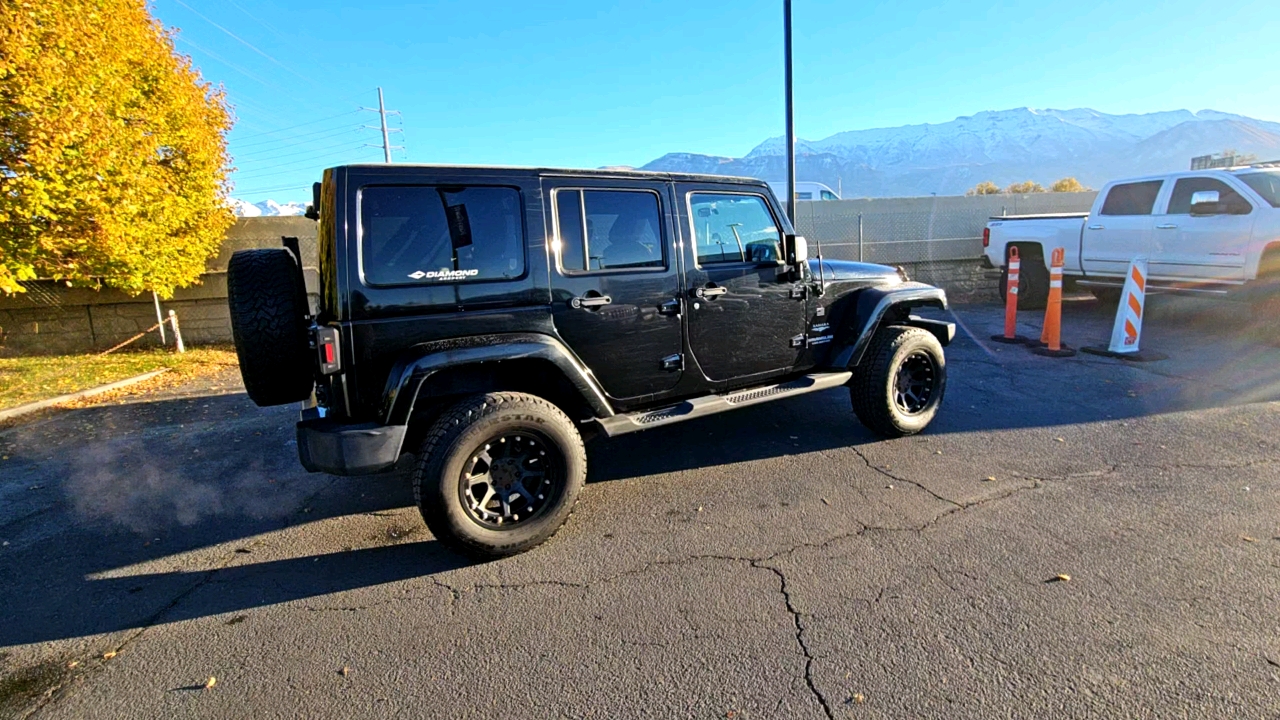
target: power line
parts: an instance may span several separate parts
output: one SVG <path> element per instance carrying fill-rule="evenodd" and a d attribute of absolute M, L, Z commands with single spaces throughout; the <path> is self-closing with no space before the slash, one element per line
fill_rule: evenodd
<path fill-rule="evenodd" d="M 354 149 L 363 147 L 363 145 L 353 145 L 349 142 L 324 147 L 287 153 L 279 155 L 264 157 L 252 157 L 242 158 L 231 152 L 232 157 L 239 162 L 257 163 L 264 162 L 273 162 L 284 158 L 305 155 L 312 155 L 335 149 L 348 148 Z"/>
<path fill-rule="evenodd" d="M 248 138 L 258 137 L 274 133 L 287 131 L 332 120 L 361 112 L 357 109 L 347 111 L 340 114 L 287 127 L 262 133 L 246 136 Z"/>
<path fill-rule="evenodd" d="M 282 170 L 286 168 L 295 168 L 299 166 L 314 165 L 324 160 L 346 156 L 355 151 L 363 149 L 361 146 L 323 155 L 283 163 L 249 171 L 240 177 L 243 179 L 253 179 L 283 174 L 292 170 Z"/>
<path fill-rule="evenodd" d="M 236 141 L 232 141 L 239 148 L 259 147 L 265 145 L 281 144 L 291 146 L 298 146 L 299 143 L 290 141 L 305 138 L 312 138 L 307 142 L 313 142 L 339 136 L 348 133 L 358 132 L 359 128 L 355 126 L 348 126 L 340 129 L 328 128 L 307 133 L 290 136 L 289 140 L 281 139 L 274 139 L 243 144 Z"/>
<path fill-rule="evenodd" d="M 221 25 L 217 23 L 193 8 L 182 0 L 175 0 L 173 1 L 187 9 L 216 28 L 288 72 L 311 84 L 319 86 L 312 79 L 295 71 L 272 56 L 253 45 Z"/>
<path fill-rule="evenodd" d="M 295 169 L 272 170 L 271 172 L 257 172 L 249 173 L 236 179 L 258 179 L 300 172 L 304 171 L 295 167 L 299 165 L 313 164 L 323 160 L 330 160 L 345 157 L 351 153 L 350 152 L 334 153 L 321 157 L 313 158 L 282 164 L 277 167 L 284 168 L 294 167 Z"/>

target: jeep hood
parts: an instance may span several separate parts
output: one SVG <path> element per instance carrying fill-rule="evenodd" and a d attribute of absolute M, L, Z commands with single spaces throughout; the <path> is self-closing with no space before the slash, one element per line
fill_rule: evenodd
<path fill-rule="evenodd" d="M 826 259 L 821 260 L 821 269 L 817 258 L 812 258 L 808 261 L 814 278 L 821 278 L 828 282 L 835 281 L 864 281 L 870 284 L 896 285 L 904 281 L 895 268 L 883 265 L 850 261 Z"/>

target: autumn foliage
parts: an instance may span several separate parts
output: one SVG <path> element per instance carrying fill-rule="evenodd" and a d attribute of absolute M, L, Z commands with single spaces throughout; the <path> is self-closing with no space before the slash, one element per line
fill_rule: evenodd
<path fill-rule="evenodd" d="M 45 277 L 89 284 L 103 283 L 133 293 L 153 289 L 167 298 L 175 288 L 195 282 L 234 219 L 226 204 L 228 160 L 223 137 L 231 122 L 221 91 L 205 83 L 186 57 L 176 54 L 169 32 L 150 16 L 144 0 L 0 0 L 0 292 L 22 292 L 20 281 Z"/>

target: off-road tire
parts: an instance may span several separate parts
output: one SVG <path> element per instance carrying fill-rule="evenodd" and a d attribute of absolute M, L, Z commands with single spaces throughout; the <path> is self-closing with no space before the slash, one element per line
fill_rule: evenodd
<path fill-rule="evenodd" d="M 572 421 L 555 405 L 537 396 L 511 392 L 494 392 L 466 398 L 445 411 L 434 423 L 423 440 L 413 473 L 414 497 L 426 524 L 438 541 L 450 549 L 477 560 L 489 560 L 517 554 L 534 548 L 553 536 L 571 515 L 586 478 L 587 460 L 581 436 Z M 470 516 L 462 504 L 461 479 L 465 465 L 476 451 L 494 436 L 513 431 L 529 432 L 542 438 L 549 448 L 560 453 L 561 480 L 558 495 L 534 518 L 507 529 L 495 530 L 484 526 Z"/>
<path fill-rule="evenodd" d="M 227 268 L 228 301 L 233 335 L 243 381 L 248 395 L 258 406 L 267 407 L 305 400 L 311 393 L 314 381 L 313 364 L 308 339 L 307 302 L 301 274 L 291 253 L 284 249 L 252 249 L 233 253 Z"/>
<path fill-rule="evenodd" d="M 1034 245 L 1016 245 L 1019 251 L 1020 263 L 1018 302 L 1018 310 L 1029 310 L 1044 309 L 1047 303 L 1049 287 L 1049 272 L 1044 262 L 1042 248 Z M 1002 303 L 1007 301 L 1008 271 L 1008 254 L 1006 250 L 1006 261 L 1001 270 L 999 290 Z"/>
<path fill-rule="evenodd" d="M 944 396 L 946 383 L 945 355 L 942 346 L 933 334 L 923 329 L 903 326 L 888 326 L 877 331 L 861 363 L 857 367 L 849 384 L 850 395 L 854 413 L 865 427 L 880 435 L 891 438 L 913 435 L 924 430 L 936 415 Z M 899 370 L 905 361 L 917 353 L 926 353 L 933 364 L 935 381 L 927 403 L 919 412 L 909 413 L 901 409 L 895 400 L 895 385 Z"/>

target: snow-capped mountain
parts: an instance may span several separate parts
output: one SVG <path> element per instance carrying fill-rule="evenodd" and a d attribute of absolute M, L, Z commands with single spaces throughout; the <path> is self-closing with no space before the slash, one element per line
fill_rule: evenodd
<path fill-rule="evenodd" d="M 290 202 L 282 204 L 270 199 L 257 203 L 250 203 L 246 201 L 232 198 L 229 202 L 235 215 L 239 217 L 282 216 L 296 216 L 303 215 L 308 204 L 300 202 Z"/>
<path fill-rule="evenodd" d="M 845 197 L 898 195 L 957 194 L 985 179 L 1001 184 L 1030 179 L 1046 184 L 1068 175 L 1095 187 L 1122 176 L 1186 169 L 1192 156 L 1219 152 L 1229 148 L 1265 159 L 1280 159 L 1280 123 L 1211 110 L 1114 115 L 1083 108 L 1066 110 L 1020 108 L 959 117 L 949 122 L 841 132 L 821 140 L 797 140 L 798 178 L 843 187 Z M 785 179 L 784 139 L 769 138 L 740 159 L 674 152 L 645 165 L 643 169 L 747 175 L 773 181 Z"/>

